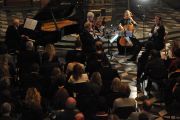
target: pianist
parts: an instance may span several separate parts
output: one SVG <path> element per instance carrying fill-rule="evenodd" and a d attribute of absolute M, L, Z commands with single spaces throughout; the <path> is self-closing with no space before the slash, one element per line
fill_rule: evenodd
<path fill-rule="evenodd" d="M 14 18 L 12 22 L 12 25 L 8 26 L 6 33 L 5 40 L 5 42 L 8 48 L 8 52 L 13 52 L 13 53 L 20 50 L 25 46 L 22 40 L 23 35 L 24 37 L 23 32 L 23 28 L 20 24 L 20 20 L 18 18 Z"/>

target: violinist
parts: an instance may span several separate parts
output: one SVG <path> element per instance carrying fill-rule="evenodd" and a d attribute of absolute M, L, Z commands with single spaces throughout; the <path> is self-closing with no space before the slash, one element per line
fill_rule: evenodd
<path fill-rule="evenodd" d="M 127 60 L 131 61 L 135 61 L 140 50 L 141 50 L 141 46 L 139 42 L 136 38 L 133 33 L 134 33 L 134 27 L 138 26 L 137 25 L 136 21 L 131 17 L 133 17 L 131 12 L 128 10 L 127 9 L 124 13 L 124 17 L 120 20 L 119 28 L 120 32 L 120 37 L 121 37 L 119 41 L 117 41 L 118 51 L 119 49 L 119 54 L 123 53 L 122 52 L 122 47 L 131 47 L 133 51 L 133 56 L 129 59 Z"/>
<path fill-rule="evenodd" d="M 85 25 L 88 30 L 93 37 L 94 39 L 98 39 L 100 35 L 101 37 L 103 35 L 104 25 L 103 26 L 104 20 L 103 22 L 104 18 L 103 20 L 95 19 L 94 17 L 94 13 L 92 12 L 88 12 L 87 15 L 87 20 L 85 24 L 87 25 Z"/>
<path fill-rule="evenodd" d="M 164 38 L 166 33 L 165 32 L 165 28 L 163 24 L 162 23 L 162 18 L 159 16 L 155 16 L 154 21 L 155 24 L 154 25 L 152 28 L 150 33 L 149 34 L 149 38 L 150 36 L 149 41 L 151 41 L 153 44 L 154 49 L 158 50 L 159 51 L 163 49 L 165 45 L 165 40 Z"/>

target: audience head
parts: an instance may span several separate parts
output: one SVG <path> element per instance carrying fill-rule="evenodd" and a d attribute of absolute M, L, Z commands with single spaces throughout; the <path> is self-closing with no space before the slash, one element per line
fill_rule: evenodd
<path fill-rule="evenodd" d="M 88 31 L 91 31 L 92 29 L 92 23 L 91 22 L 87 22 L 84 24 L 84 28 Z"/>
<path fill-rule="evenodd" d="M 62 72 L 60 68 L 58 67 L 54 67 L 51 74 L 53 76 L 57 76 L 61 75 Z"/>
<path fill-rule="evenodd" d="M 11 104 L 7 102 L 4 102 L 1 106 L 1 111 L 2 115 L 5 114 L 10 114 L 11 112 Z"/>
<path fill-rule="evenodd" d="M 56 50 L 54 46 L 55 45 L 49 44 L 48 43 L 45 47 L 45 51 L 47 54 L 49 58 L 48 61 L 52 61 L 54 57 L 56 54 Z"/>
<path fill-rule="evenodd" d="M 112 91 L 117 92 L 119 92 L 121 89 L 121 79 L 117 77 L 113 79 L 111 86 Z"/>
<path fill-rule="evenodd" d="M 76 108 L 76 103 L 77 103 L 75 99 L 72 97 L 68 97 L 66 101 L 65 105 L 67 109 L 72 109 L 72 110 Z"/>
<path fill-rule="evenodd" d="M 101 74 L 98 72 L 93 72 L 92 76 L 91 74 L 91 80 L 90 78 L 91 82 L 95 83 L 100 86 L 102 86 L 102 81 Z"/>
<path fill-rule="evenodd" d="M 143 103 L 143 110 L 148 112 L 149 111 L 151 110 L 152 106 L 152 105 L 151 101 L 147 99 L 148 100 L 144 100 Z"/>
<path fill-rule="evenodd" d="M 26 44 L 26 50 L 28 50 L 32 51 L 34 48 L 33 42 L 31 41 L 27 41 Z"/>
<path fill-rule="evenodd" d="M 138 120 L 149 120 L 148 115 L 145 113 L 140 113 L 138 118 L 140 119 Z"/>
<path fill-rule="evenodd" d="M 83 114 L 84 113 L 80 113 L 80 112 L 75 115 L 75 120 L 85 120 L 85 118 Z"/>
<path fill-rule="evenodd" d="M 65 83 L 63 82 L 65 82 L 63 76 L 61 69 L 58 67 L 54 67 L 51 74 L 51 82 L 54 83 L 55 83 L 59 86 L 64 86 Z"/>
<path fill-rule="evenodd" d="M 38 106 L 40 107 L 41 105 L 41 96 L 39 92 L 36 88 L 28 88 L 27 93 L 26 91 L 25 102 L 26 104 Z"/>
<path fill-rule="evenodd" d="M 77 64 L 73 67 L 73 71 L 72 74 L 74 79 L 77 80 L 81 77 L 84 72 L 84 69 L 82 65 L 81 64 Z"/>
<path fill-rule="evenodd" d="M 122 92 L 122 97 L 127 98 L 130 96 L 131 90 L 128 84 L 126 83 L 122 83 L 120 89 L 121 94 Z"/>

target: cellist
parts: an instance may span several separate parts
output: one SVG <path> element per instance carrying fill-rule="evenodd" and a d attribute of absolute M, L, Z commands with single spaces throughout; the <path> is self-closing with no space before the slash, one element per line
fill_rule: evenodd
<path fill-rule="evenodd" d="M 127 60 L 131 61 L 135 61 L 138 54 L 141 49 L 141 45 L 140 44 L 136 38 L 133 33 L 134 31 L 134 27 L 138 26 L 137 25 L 136 21 L 131 17 L 133 17 L 131 12 L 128 10 L 127 9 L 124 13 L 124 17 L 120 20 L 119 29 L 121 34 L 119 35 L 121 36 L 119 41 L 117 41 L 117 44 L 120 55 L 122 52 L 122 46 L 127 47 L 127 46 L 132 47 L 133 52 L 133 56 L 129 59 Z"/>

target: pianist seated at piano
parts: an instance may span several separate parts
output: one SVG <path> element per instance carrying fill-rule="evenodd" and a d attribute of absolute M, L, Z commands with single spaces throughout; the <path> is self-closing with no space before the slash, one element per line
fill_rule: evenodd
<path fill-rule="evenodd" d="M 27 38 L 24 34 L 24 30 L 21 24 L 20 25 L 20 20 L 18 18 L 14 18 L 12 21 L 12 25 L 9 25 L 6 32 L 5 40 L 5 44 L 6 44 L 8 48 L 8 52 L 12 52 L 13 53 L 17 51 L 19 51 L 25 48 L 25 43 L 24 39 L 28 39 Z"/>

